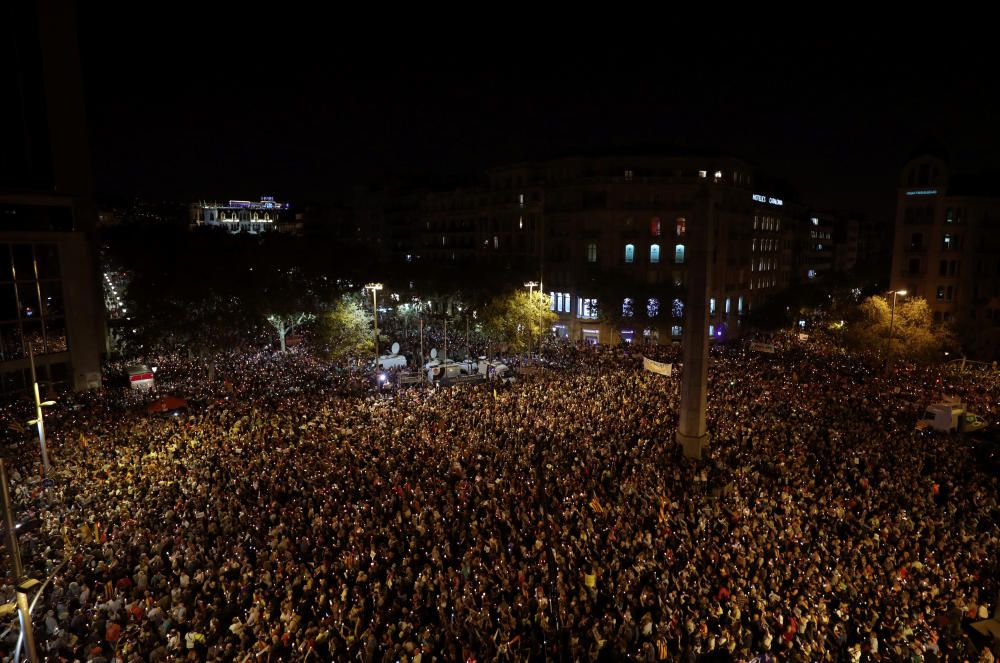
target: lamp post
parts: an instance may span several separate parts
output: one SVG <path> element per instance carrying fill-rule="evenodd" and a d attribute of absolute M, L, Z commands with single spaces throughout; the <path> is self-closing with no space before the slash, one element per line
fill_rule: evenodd
<path fill-rule="evenodd" d="M 20 555 L 13 515 L 13 511 L 8 490 L 8 479 L 4 463 L 0 458 L 0 498 L 2 502 L 5 523 L 7 531 L 7 546 L 14 576 L 16 599 L 16 608 L 20 616 L 22 638 L 30 662 L 35 663 L 39 661 L 33 633 L 29 604 L 27 595 L 35 587 L 40 584 L 37 580 L 25 577 Z"/>
<path fill-rule="evenodd" d="M 897 294 L 898 295 L 906 296 L 907 292 L 906 290 L 892 290 L 893 297 L 891 309 L 889 332 L 888 334 L 884 369 L 887 370 L 889 362 L 889 356 L 891 352 L 891 343 L 894 321 L 894 314 Z"/>
<path fill-rule="evenodd" d="M 42 473 L 43 479 L 48 478 L 50 471 L 50 465 L 47 453 L 47 449 L 43 416 L 43 407 L 54 405 L 56 401 L 41 401 L 32 347 L 30 341 L 27 343 L 33 384 L 33 390 L 36 409 L 36 419 L 29 421 L 29 425 L 37 425 L 42 463 Z"/>
<path fill-rule="evenodd" d="M 534 281 L 529 281 L 523 284 L 529 289 L 529 301 L 532 301 L 533 289 L 534 287 L 538 287 L 540 284 Z M 529 318 L 528 331 L 528 355 L 530 360 L 531 350 L 531 339 L 530 322 Z"/>
<path fill-rule="evenodd" d="M 377 318 L 377 292 L 383 289 L 383 283 L 367 283 L 364 289 L 370 289 L 372 293 L 373 301 L 374 340 L 375 348 L 375 370 L 377 371 L 379 367 L 379 342 Z"/>

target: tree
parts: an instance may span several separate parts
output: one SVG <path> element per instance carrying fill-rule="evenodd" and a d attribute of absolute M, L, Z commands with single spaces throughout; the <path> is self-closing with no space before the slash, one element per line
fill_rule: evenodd
<path fill-rule="evenodd" d="M 325 354 L 334 361 L 353 356 L 362 356 L 374 351 L 374 342 L 371 318 L 355 297 L 345 295 L 341 297 L 330 311 L 321 315 L 319 321 L 319 337 L 326 349 Z"/>
<path fill-rule="evenodd" d="M 482 325 L 484 334 L 492 341 L 507 344 L 513 352 L 519 352 L 527 347 L 529 336 L 536 342 L 550 331 L 557 317 L 550 309 L 550 298 L 542 293 L 530 293 L 518 290 L 506 295 L 496 297 L 485 306 Z"/>
<path fill-rule="evenodd" d="M 930 308 L 924 298 L 914 297 L 897 300 L 893 316 L 891 302 L 884 297 L 876 295 L 866 299 L 854 310 L 845 327 L 845 340 L 859 350 L 880 353 L 890 352 L 891 356 L 920 361 L 933 361 L 939 358 L 944 349 L 954 347 L 955 337 L 949 325 L 934 324 Z M 888 337 L 892 326 L 892 339 Z"/>
<path fill-rule="evenodd" d="M 315 319 L 315 315 L 311 313 L 301 312 L 295 313 L 270 313 L 265 316 L 267 320 L 274 328 L 277 332 L 279 337 L 282 352 L 286 352 L 286 337 L 290 332 L 304 324 Z"/>

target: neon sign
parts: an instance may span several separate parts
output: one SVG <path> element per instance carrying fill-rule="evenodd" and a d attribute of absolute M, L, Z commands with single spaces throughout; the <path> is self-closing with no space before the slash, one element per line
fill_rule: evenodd
<path fill-rule="evenodd" d="M 938 193 L 936 189 L 926 189 L 922 190 L 907 191 L 906 196 L 914 196 L 935 195 Z"/>
<path fill-rule="evenodd" d="M 752 194 L 752 198 L 755 202 L 766 203 L 777 206 L 783 206 L 783 200 L 781 199 L 769 196 L 765 196 L 760 194 Z"/>

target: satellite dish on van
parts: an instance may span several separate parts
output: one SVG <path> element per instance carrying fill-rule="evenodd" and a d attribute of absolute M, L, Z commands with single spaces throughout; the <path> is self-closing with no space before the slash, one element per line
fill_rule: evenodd
<path fill-rule="evenodd" d="M 398 342 L 394 342 L 391 347 L 391 351 L 393 355 L 398 354 L 399 350 L 400 347 Z"/>
<path fill-rule="evenodd" d="M 437 349 L 431 349 L 430 354 L 431 359 L 436 359 L 438 355 L 438 353 Z"/>

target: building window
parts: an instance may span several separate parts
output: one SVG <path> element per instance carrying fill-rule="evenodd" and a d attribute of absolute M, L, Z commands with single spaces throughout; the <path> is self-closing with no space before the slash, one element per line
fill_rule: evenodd
<path fill-rule="evenodd" d="M 634 250 L 635 248 L 633 244 L 625 244 L 625 263 L 634 263 Z"/>
<path fill-rule="evenodd" d="M 948 260 L 941 260 L 939 266 L 939 276 L 946 276 L 948 267 Z"/>
<path fill-rule="evenodd" d="M 631 181 L 633 178 L 633 171 L 631 170 L 625 170 L 624 173 L 624 179 L 627 181 Z"/>
<path fill-rule="evenodd" d="M 597 263 L 597 244 L 592 242 L 587 245 L 587 261 L 590 263 Z"/>
<path fill-rule="evenodd" d="M 716 300 L 713 296 L 709 301 L 709 315 L 710 315 L 714 316 L 716 312 Z"/>
<path fill-rule="evenodd" d="M 814 217 L 815 218 L 811 218 L 811 224 L 814 226 L 818 226 L 819 224 L 819 219 Z"/>
<path fill-rule="evenodd" d="M 634 313 L 633 302 L 632 298 L 625 297 L 623 301 L 622 308 L 622 317 L 633 317 Z"/>
<path fill-rule="evenodd" d="M 578 316 L 582 319 L 597 319 L 597 300 L 593 298 L 578 298 Z"/>
<path fill-rule="evenodd" d="M 953 297 L 954 287 L 950 285 L 948 285 L 946 291 L 946 300 L 948 301 L 952 301 Z"/>
<path fill-rule="evenodd" d="M 499 240 L 498 236 L 493 236 L 493 241 L 494 249 L 498 249 L 499 247 Z"/>
<path fill-rule="evenodd" d="M 920 258 L 912 258 L 909 260 L 908 273 L 914 275 L 920 273 Z"/>
<path fill-rule="evenodd" d="M 938 286 L 937 291 L 937 300 L 941 300 L 943 301 L 945 297 L 945 287 L 943 286 Z"/>
<path fill-rule="evenodd" d="M 660 246 L 657 244 L 652 244 L 650 247 L 650 263 L 654 264 L 659 263 L 660 259 Z"/>
<path fill-rule="evenodd" d="M 954 276 L 958 274 L 958 262 L 953 260 L 949 264 L 949 275 Z"/>
<path fill-rule="evenodd" d="M 650 232 L 651 236 L 655 237 L 659 237 L 661 234 L 661 221 L 659 217 L 654 217 L 650 223 Z"/>
<path fill-rule="evenodd" d="M 658 298 L 650 298 L 647 303 L 647 316 L 652 319 L 658 315 L 660 306 Z"/>
<path fill-rule="evenodd" d="M 956 248 L 956 237 L 951 234 L 944 234 L 943 239 L 943 249 L 948 250 Z"/>
<path fill-rule="evenodd" d="M 810 279 L 815 279 L 817 275 L 817 271 L 814 269 L 809 269 L 807 272 L 807 278 Z"/>
<path fill-rule="evenodd" d="M 910 249 L 921 249 L 923 246 L 923 237 L 922 233 L 911 233 L 911 240 Z"/>
<path fill-rule="evenodd" d="M 731 311 L 731 302 L 730 298 L 726 297 L 724 305 L 724 309 L 725 315 L 729 315 Z"/>
<path fill-rule="evenodd" d="M 744 303 L 744 298 L 741 294 L 738 299 L 737 309 L 737 313 L 740 315 L 744 314 L 743 313 Z"/>
<path fill-rule="evenodd" d="M 678 325 L 675 325 L 671 327 L 671 332 L 672 336 L 679 337 L 682 335 L 682 326 Z"/>
<path fill-rule="evenodd" d="M 684 237 L 686 233 L 686 218 L 678 218 L 676 221 L 676 233 L 677 237 Z"/>
<path fill-rule="evenodd" d="M 675 247 L 675 263 L 680 264 L 684 263 L 685 257 L 685 246 L 682 244 L 677 244 Z"/>
<path fill-rule="evenodd" d="M 561 293 L 550 292 L 550 311 L 556 311 L 558 306 L 558 310 L 561 310 L 561 304 L 562 306 L 561 297 Z"/>
<path fill-rule="evenodd" d="M 684 314 L 684 305 L 681 299 L 674 299 L 673 301 L 671 310 L 673 317 L 678 318 L 682 318 Z"/>
<path fill-rule="evenodd" d="M 711 337 L 715 336 L 715 326 L 713 325 L 709 325 L 709 336 Z"/>

